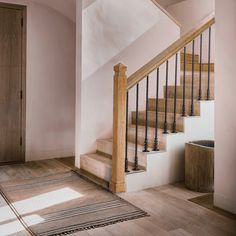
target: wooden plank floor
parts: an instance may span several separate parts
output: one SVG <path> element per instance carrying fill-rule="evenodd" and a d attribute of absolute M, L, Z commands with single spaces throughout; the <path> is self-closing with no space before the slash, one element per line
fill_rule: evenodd
<path fill-rule="evenodd" d="M 169 185 L 157 188 L 151 188 L 140 192 L 119 194 L 121 197 L 146 211 L 151 215 L 148 217 L 116 224 L 101 228 L 76 233 L 71 236 L 151 236 L 155 235 L 162 236 L 187 236 L 191 235 L 202 236 L 232 236 L 236 235 L 236 221 L 209 210 L 187 200 L 202 195 L 185 189 L 180 183 L 175 185 Z M 0 181 L 5 181 L 13 179 L 28 178 L 62 172 L 69 170 L 73 165 L 73 159 L 57 159 L 55 160 L 50 160 L 34 162 L 30 162 L 25 164 L 6 166 L 0 167 Z M 4 199 L 0 198 L 0 231 L 1 229 L 1 210 L 3 206 L 6 211 L 7 206 Z M 28 236 L 27 232 L 23 230 L 17 233 L 12 233 L 11 236 Z M 16 227 L 21 227 L 20 223 L 15 218 Z"/>

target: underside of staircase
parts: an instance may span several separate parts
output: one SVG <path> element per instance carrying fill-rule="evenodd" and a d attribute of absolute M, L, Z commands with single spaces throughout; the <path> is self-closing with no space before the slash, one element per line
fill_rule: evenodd
<path fill-rule="evenodd" d="M 168 133 L 164 135 L 163 131 L 165 118 L 165 105 L 166 89 L 164 85 L 164 97 L 158 99 L 158 146 L 160 151 L 152 151 L 155 135 L 156 113 L 156 98 L 150 97 L 148 101 L 148 148 L 149 152 L 143 152 L 144 147 L 145 135 L 146 111 L 139 111 L 138 116 L 138 152 L 139 170 L 134 172 L 135 140 L 136 111 L 131 111 L 128 129 L 128 167 L 129 171 L 126 175 L 126 192 L 136 191 L 150 187 L 163 185 L 180 181 L 184 179 L 184 146 L 186 142 L 202 139 L 214 139 L 214 64 L 210 64 L 210 99 L 206 101 L 208 84 L 208 64 L 202 64 L 202 99 L 204 100 L 199 101 L 199 55 L 194 56 L 194 101 L 194 107 L 193 116 L 190 117 L 192 89 L 192 54 L 186 54 L 186 67 L 185 94 L 186 116 L 182 116 L 183 94 L 183 53 L 180 53 L 181 62 L 180 68 L 181 71 L 176 89 L 176 133 L 173 133 L 174 105 L 174 100 L 175 88 L 174 84 L 168 85 L 167 94 L 168 100 L 167 105 L 167 125 Z M 108 188 L 112 172 L 112 151 L 113 139 L 107 139 L 97 140 L 97 149 L 96 153 L 82 155 L 80 161 L 80 173 L 92 181 L 103 186 Z"/>

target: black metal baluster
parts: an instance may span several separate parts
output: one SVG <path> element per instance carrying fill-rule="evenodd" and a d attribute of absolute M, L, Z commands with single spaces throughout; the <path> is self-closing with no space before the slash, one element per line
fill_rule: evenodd
<path fill-rule="evenodd" d="M 157 70 L 157 75 L 156 90 L 156 112 L 155 116 L 156 114 L 155 121 L 156 121 L 155 126 L 155 131 L 154 146 L 153 151 L 159 151 L 158 144 L 158 111 L 159 105 L 158 107 L 159 91 L 159 67 Z"/>
<path fill-rule="evenodd" d="M 134 162 L 134 166 L 133 170 L 135 171 L 139 170 L 138 165 L 138 127 L 139 113 L 138 115 L 139 109 L 139 84 L 137 84 L 136 89 L 136 119 L 135 134 L 135 153 Z"/>
<path fill-rule="evenodd" d="M 143 152 L 149 152 L 148 149 L 148 102 L 149 96 L 148 98 L 149 94 L 149 76 L 147 76 L 146 81 L 146 115 L 145 130 L 145 137 L 144 144 L 144 148 Z"/>
<path fill-rule="evenodd" d="M 178 63 L 178 53 L 176 54 L 175 67 L 175 81 L 174 96 L 174 116 L 173 127 L 173 131 L 171 132 L 176 133 L 177 133 L 176 130 L 176 113 L 177 97 L 177 71 L 178 67 L 177 69 Z"/>
<path fill-rule="evenodd" d="M 125 172 L 129 172 L 128 167 L 128 114 L 129 98 L 129 93 L 127 90 L 126 99 L 126 140 L 125 155 Z"/>
<path fill-rule="evenodd" d="M 182 111 L 182 116 L 186 116 L 185 100 L 185 96 L 186 92 L 185 93 L 186 87 L 186 47 L 184 47 L 184 63 L 183 78 L 183 96 Z"/>
<path fill-rule="evenodd" d="M 202 98 L 202 33 L 200 36 L 200 61 L 199 76 L 199 98 L 197 99 L 201 100 Z"/>
<path fill-rule="evenodd" d="M 211 63 L 210 65 L 211 59 L 211 27 L 209 27 L 209 40 L 208 55 L 208 81 L 207 96 L 207 100 L 211 99 L 210 98 L 210 75 L 211 67 L 210 69 Z"/>
<path fill-rule="evenodd" d="M 167 116 L 168 106 L 167 108 L 168 104 L 168 59 L 166 62 L 166 80 L 165 95 L 165 118 L 164 125 L 164 129 L 163 133 L 166 134 L 168 134 L 167 129 Z"/>
<path fill-rule="evenodd" d="M 194 116 L 194 66 L 195 68 L 194 61 L 194 54 L 195 46 L 195 42 L 193 39 L 192 46 L 192 81 L 191 96 L 191 107 L 190 116 Z"/>

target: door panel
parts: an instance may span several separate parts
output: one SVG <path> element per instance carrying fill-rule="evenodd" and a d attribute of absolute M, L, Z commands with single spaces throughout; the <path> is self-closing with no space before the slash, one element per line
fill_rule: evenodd
<path fill-rule="evenodd" d="M 22 161 L 22 147 L 21 143 L 22 123 L 22 101 L 21 97 L 22 83 L 22 16 L 22 10 L 18 9 L 8 8 L 0 6 L 0 163 Z"/>

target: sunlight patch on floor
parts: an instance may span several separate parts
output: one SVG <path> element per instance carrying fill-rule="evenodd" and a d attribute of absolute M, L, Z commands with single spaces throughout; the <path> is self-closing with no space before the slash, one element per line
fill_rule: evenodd
<path fill-rule="evenodd" d="M 38 195 L 31 198 L 16 202 L 12 204 L 17 210 L 20 214 L 27 214 L 50 207 L 67 202 L 73 200 L 83 197 L 84 196 L 80 193 L 72 189 L 67 187 L 68 188 L 64 188 L 57 190 Z M 16 218 L 15 214 L 12 211 L 9 206 L 5 206 L 0 208 L 0 224 Z"/>
<path fill-rule="evenodd" d="M 3 206 L 5 207 L 1 207 L 0 210 L 0 224 L 3 222 L 5 222 L 12 219 L 16 218 L 15 214 L 13 213 L 9 206 Z"/>
<path fill-rule="evenodd" d="M 15 220 L 15 221 L 8 223 L 0 225 L 0 234 L 5 236 L 15 234 L 20 232 L 25 231 L 25 229 L 21 223 L 17 220 Z M 27 224 L 29 226 L 35 225 L 43 222 L 44 220 L 44 219 L 37 215 L 31 215 L 23 218 L 23 219 Z"/>
<path fill-rule="evenodd" d="M 73 190 L 73 189 L 66 187 L 68 188 L 63 188 L 55 191 L 49 192 L 27 199 L 17 202 L 13 203 L 13 205 L 17 210 L 20 214 L 24 214 L 40 210 L 56 205 L 63 203 L 82 197 L 83 195 L 78 192 Z"/>

